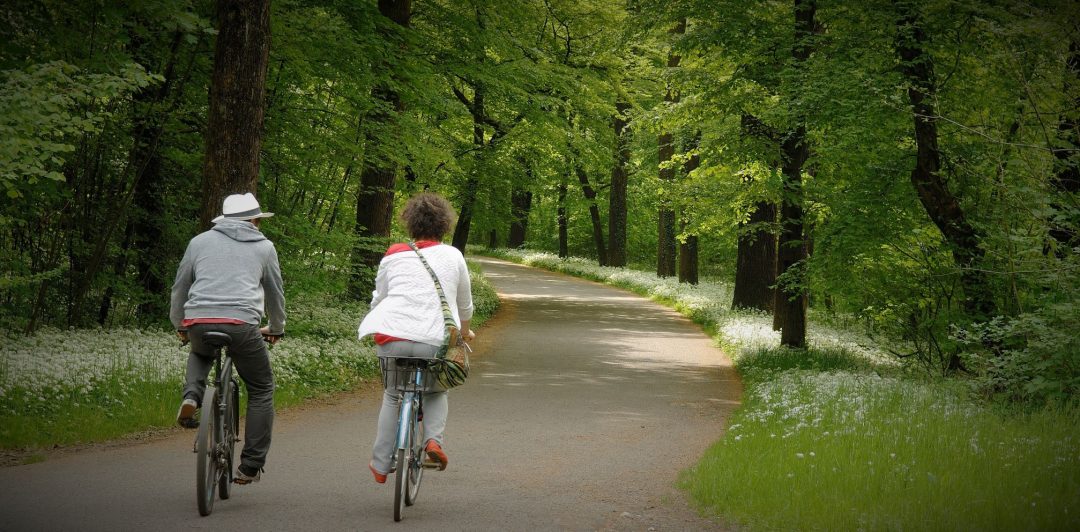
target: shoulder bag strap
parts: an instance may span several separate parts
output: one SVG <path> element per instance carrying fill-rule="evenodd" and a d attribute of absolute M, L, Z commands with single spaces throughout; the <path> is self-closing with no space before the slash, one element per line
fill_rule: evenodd
<path fill-rule="evenodd" d="M 413 251 L 418 255 L 422 263 L 433 280 L 440 300 L 444 319 L 444 324 L 447 329 L 447 333 L 444 338 L 444 346 L 448 345 L 450 339 L 449 328 L 457 328 L 457 325 L 453 318 L 453 315 L 438 278 L 434 271 L 429 264 L 414 242 L 409 241 L 408 244 Z"/>

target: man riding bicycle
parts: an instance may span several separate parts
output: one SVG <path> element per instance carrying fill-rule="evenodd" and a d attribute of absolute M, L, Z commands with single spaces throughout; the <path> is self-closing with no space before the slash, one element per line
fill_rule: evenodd
<path fill-rule="evenodd" d="M 202 340 L 207 332 L 220 332 L 230 335 L 229 353 L 248 390 L 244 445 L 235 483 L 246 484 L 259 481 L 270 445 L 274 413 L 273 399 L 274 381 L 264 337 L 273 344 L 284 334 L 285 305 L 280 268 L 275 247 L 259 230 L 260 219 L 274 215 L 263 211 L 252 193 L 229 195 L 223 202 L 223 214 L 213 220 L 214 227 L 196 236 L 190 241 L 178 268 L 171 296 L 170 319 L 182 341 L 190 341 L 191 349 L 188 359 L 183 397 L 177 417 L 178 424 L 187 428 L 196 428 L 195 412 L 199 408 L 213 361 L 213 349 Z M 270 325 L 260 328 L 265 310 Z"/>

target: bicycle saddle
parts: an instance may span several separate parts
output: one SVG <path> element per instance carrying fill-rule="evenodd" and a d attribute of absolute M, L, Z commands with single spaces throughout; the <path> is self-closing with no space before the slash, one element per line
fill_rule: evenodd
<path fill-rule="evenodd" d="M 207 332 L 203 334 L 202 338 L 204 342 L 213 347 L 225 347 L 230 345 L 232 340 L 228 334 L 219 332 Z"/>

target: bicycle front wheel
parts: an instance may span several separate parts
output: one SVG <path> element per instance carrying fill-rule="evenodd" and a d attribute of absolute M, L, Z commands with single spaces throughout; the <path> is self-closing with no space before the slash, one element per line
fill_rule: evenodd
<path fill-rule="evenodd" d="M 223 439 L 217 446 L 221 454 L 218 460 L 218 464 L 223 469 L 219 472 L 218 489 L 218 495 L 223 500 L 229 499 L 235 469 L 234 465 L 235 447 L 238 440 L 239 404 L 239 392 L 238 383 L 231 379 L 225 383 L 222 396 L 225 400 L 225 414 L 220 433 Z"/>
<path fill-rule="evenodd" d="M 197 483 L 196 481 L 198 507 L 200 515 L 207 516 L 212 512 L 219 469 L 215 455 L 215 448 L 217 444 L 217 431 L 215 425 L 217 395 L 215 387 L 208 387 L 205 392 L 202 404 L 203 407 L 197 437 Z"/>
<path fill-rule="evenodd" d="M 410 507 L 416 502 L 424 470 L 423 465 L 423 427 L 418 415 L 421 406 L 417 403 L 414 407 L 412 413 L 409 448 L 406 479 L 407 485 L 405 496 L 405 504 Z"/>
<path fill-rule="evenodd" d="M 396 453 L 397 466 L 396 475 L 396 484 L 394 506 L 394 521 L 401 521 L 403 515 L 403 508 L 405 505 L 406 492 L 408 489 L 408 478 L 409 474 L 408 453 L 406 449 L 399 449 Z"/>

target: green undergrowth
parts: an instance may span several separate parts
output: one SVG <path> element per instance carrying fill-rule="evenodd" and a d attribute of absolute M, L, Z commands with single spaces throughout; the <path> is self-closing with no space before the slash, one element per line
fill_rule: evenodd
<path fill-rule="evenodd" d="M 0 448 L 29 451 L 67 445 L 105 441 L 141 431 L 174 426 L 187 357 L 187 348 L 181 348 L 171 330 L 119 329 L 43 330 L 29 337 L 0 330 L 0 437 Z M 372 342 L 356 340 L 356 329 L 367 309 L 366 303 L 349 302 L 332 295 L 292 295 L 288 301 L 288 335 L 269 351 L 276 382 L 275 405 L 282 409 L 315 397 L 351 390 L 364 381 L 377 378 L 379 369 Z M 499 302 L 496 293 L 476 265 L 470 264 L 475 308 L 473 327 L 477 328 L 496 312 Z"/>
<path fill-rule="evenodd" d="M 743 405 L 732 415 L 728 429 L 695 466 L 681 473 L 679 483 L 704 514 L 750 529 L 787 530 L 1080 530 L 1080 409 L 1072 407 L 1029 409 L 977 401 L 964 381 L 928 378 L 901 365 L 859 334 L 810 320 L 809 350 L 781 349 L 766 316 L 728 310 L 731 295 L 725 283 L 705 281 L 698 287 L 679 286 L 674 279 L 660 279 L 648 272 L 600 267 L 584 259 L 560 259 L 549 254 L 515 250 L 482 251 L 487 254 L 626 288 L 673 307 L 707 328 L 733 360 L 744 381 Z"/>
<path fill-rule="evenodd" d="M 744 401 L 723 438 L 708 450 L 700 462 L 682 475 L 680 483 L 706 512 L 756 528 L 770 529 L 897 530 L 1076 530 L 1080 525 L 1080 413 L 1075 409 L 1049 409 L 1033 412 L 1016 412 L 971 401 L 965 388 L 949 381 L 923 381 L 873 367 L 843 352 L 771 349 L 741 355 L 736 364 L 746 383 Z"/>

